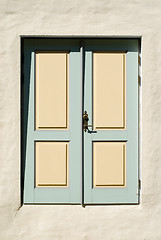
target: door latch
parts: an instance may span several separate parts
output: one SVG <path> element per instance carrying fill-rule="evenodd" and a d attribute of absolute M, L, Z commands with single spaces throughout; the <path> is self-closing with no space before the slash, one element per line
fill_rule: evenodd
<path fill-rule="evenodd" d="M 88 130 L 88 127 L 92 127 L 92 125 L 88 125 L 88 122 L 89 120 L 87 111 L 86 110 L 83 114 L 83 128 L 85 132 Z"/>

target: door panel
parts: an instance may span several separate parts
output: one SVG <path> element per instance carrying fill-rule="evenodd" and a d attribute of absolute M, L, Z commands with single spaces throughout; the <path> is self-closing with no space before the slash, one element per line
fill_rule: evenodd
<path fill-rule="evenodd" d="M 115 204 L 138 203 L 138 45 L 137 40 L 107 40 L 87 40 L 84 47 L 85 55 L 85 60 L 84 107 L 84 111 L 87 111 L 89 119 L 89 125 L 93 125 L 84 133 L 84 204 L 106 204 L 104 203 Z"/>
<path fill-rule="evenodd" d="M 68 147 L 69 143 L 61 142 L 36 142 L 35 145 L 35 151 L 36 155 L 35 156 L 36 164 L 35 169 L 36 167 L 36 187 L 40 187 L 45 186 L 43 187 L 55 186 L 59 187 L 60 186 L 65 186 L 67 187 L 69 179 L 68 178 L 68 156 L 69 152 L 68 151 Z"/>
<path fill-rule="evenodd" d="M 68 114 L 69 116 L 68 109 L 69 111 L 68 104 L 68 75 L 69 71 L 68 67 L 69 57 L 69 53 L 61 52 L 36 52 L 36 93 L 36 129 L 42 129 L 51 128 L 58 129 L 67 128 L 68 124 Z"/>
<path fill-rule="evenodd" d="M 94 129 L 108 129 L 125 128 L 125 106 L 126 84 L 125 76 L 126 68 L 125 70 L 126 62 L 125 63 L 126 53 L 100 52 L 93 52 L 93 111 L 93 125 Z"/>
<path fill-rule="evenodd" d="M 93 142 L 93 187 L 99 187 L 120 186 L 125 186 L 125 174 L 126 168 L 125 170 L 126 160 L 126 143 L 120 142 Z"/>

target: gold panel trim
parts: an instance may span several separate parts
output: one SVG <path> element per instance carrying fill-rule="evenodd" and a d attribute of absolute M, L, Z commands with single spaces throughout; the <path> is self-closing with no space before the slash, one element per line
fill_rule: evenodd
<path fill-rule="evenodd" d="M 66 54 L 66 88 L 66 121 L 65 126 L 38 126 L 38 106 L 39 108 L 38 104 L 37 97 L 39 93 L 38 92 L 37 83 L 38 85 L 36 78 L 37 80 L 37 67 L 36 68 L 35 75 L 35 129 L 38 130 L 55 130 L 53 129 L 60 130 L 69 129 L 69 51 L 38 51 L 38 49 L 35 53 L 35 67 L 36 65 L 36 58 L 37 54 L 50 54 L 48 53 L 64 54 L 62 53 Z"/>
<path fill-rule="evenodd" d="M 126 130 L 126 51 L 94 51 L 93 54 L 93 86 L 93 125 L 95 130 L 108 130 L 112 129 L 116 130 L 118 129 L 122 129 Z M 123 114 L 123 118 L 122 120 L 123 126 L 118 126 L 120 127 L 114 126 L 100 126 L 95 124 L 96 120 L 95 119 L 95 89 L 94 72 L 94 55 L 95 53 L 99 54 L 100 53 L 117 54 L 121 54 L 123 57 L 123 89 L 123 102 L 122 100 L 123 108 L 122 112 Z"/>
<path fill-rule="evenodd" d="M 126 142 L 93 142 L 93 188 L 102 188 L 106 187 L 108 188 L 115 187 L 113 188 L 118 187 L 126 187 Z M 94 158 L 95 160 L 94 151 L 94 144 L 97 143 L 103 143 L 116 144 L 114 143 L 122 145 L 123 149 L 123 154 L 122 158 L 123 157 L 122 167 L 123 173 L 122 171 L 123 175 L 123 183 L 121 184 L 117 183 L 119 184 L 99 184 L 95 183 L 96 166 L 95 163 L 96 165 Z"/>
<path fill-rule="evenodd" d="M 36 141 L 35 144 L 35 186 L 38 187 L 69 187 L 69 178 L 68 174 L 69 170 L 68 172 L 69 156 L 69 143 L 67 142 L 54 142 L 48 141 L 50 142 L 44 141 L 46 142 L 40 141 Z M 65 183 L 60 183 L 62 184 L 58 183 L 54 184 L 55 183 L 39 183 L 39 162 L 37 158 L 38 154 L 38 152 L 36 151 L 38 151 L 37 147 L 39 143 L 42 144 L 48 144 L 48 143 L 64 145 L 65 143 L 65 152 L 66 150 L 65 156 L 66 154 L 65 159 L 66 159 L 65 162 L 65 170 L 66 168 L 65 175 Z"/>

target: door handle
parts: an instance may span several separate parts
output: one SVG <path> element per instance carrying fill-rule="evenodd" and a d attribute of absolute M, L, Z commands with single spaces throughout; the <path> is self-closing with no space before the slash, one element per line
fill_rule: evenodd
<path fill-rule="evenodd" d="M 83 128 L 85 132 L 88 130 L 88 127 L 92 127 L 92 125 L 88 125 L 88 122 L 89 120 L 87 111 L 86 110 L 83 114 Z"/>

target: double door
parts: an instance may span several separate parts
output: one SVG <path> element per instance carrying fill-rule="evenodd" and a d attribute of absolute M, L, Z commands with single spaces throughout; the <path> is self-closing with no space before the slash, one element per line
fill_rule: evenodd
<path fill-rule="evenodd" d="M 138 203 L 138 44 L 138 40 L 99 39 L 24 39 L 24 45 L 23 90 L 23 114 L 22 151 L 24 166 L 24 203 L 83 204 L 105 204 Z"/>

